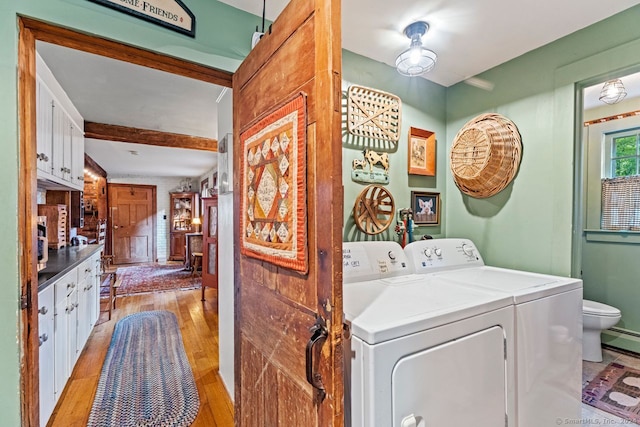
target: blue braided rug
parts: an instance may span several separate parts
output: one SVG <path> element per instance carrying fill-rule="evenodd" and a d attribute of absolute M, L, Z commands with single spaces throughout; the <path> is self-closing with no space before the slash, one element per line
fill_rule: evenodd
<path fill-rule="evenodd" d="M 186 355 L 176 317 L 173 313 L 166 311 L 148 311 L 133 314 L 123 318 L 116 324 L 108 351 L 103 366 L 95 398 L 88 423 L 88 427 L 115 426 L 119 427 L 166 426 L 189 426 L 197 416 L 200 402 L 192 371 Z"/>

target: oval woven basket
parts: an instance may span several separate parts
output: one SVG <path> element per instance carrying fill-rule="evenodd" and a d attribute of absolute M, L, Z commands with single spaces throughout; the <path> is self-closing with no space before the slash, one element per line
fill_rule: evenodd
<path fill-rule="evenodd" d="M 521 158 L 522 146 L 520 134 L 515 124 L 507 118 L 499 114 L 490 113 L 478 116 L 465 124 L 455 137 L 450 152 L 450 166 L 454 181 L 462 192 L 476 198 L 484 198 L 492 196 L 503 190 L 513 179 L 517 172 Z"/>

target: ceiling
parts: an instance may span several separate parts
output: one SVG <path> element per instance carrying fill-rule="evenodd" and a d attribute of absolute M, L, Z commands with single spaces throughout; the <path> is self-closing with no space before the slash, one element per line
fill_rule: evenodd
<path fill-rule="evenodd" d="M 37 50 L 85 121 L 218 139 L 217 119 L 218 115 L 217 100 L 226 88 L 208 83 L 52 44 L 37 42 Z M 127 175 L 154 176 L 195 177 L 205 174 L 217 164 L 217 153 L 199 150 L 178 149 L 139 144 L 132 144 L 91 139 L 85 139 L 85 152 L 93 159 L 111 176 Z"/>
<path fill-rule="evenodd" d="M 410 23 L 421 20 L 429 23 L 430 29 L 423 38 L 423 45 L 437 53 L 438 59 L 435 68 L 423 77 L 447 87 L 473 76 L 640 3 L 640 0 L 617 0 L 613 1 L 593 0 L 539 0 L 533 1 L 481 0 L 346 0 L 342 2 L 342 46 L 347 50 L 395 67 L 396 56 L 409 47 L 409 39 L 404 36 L 403 30 Z M 262 17 L 263 0 L 219 0 L 235 7 Z M 286 6 L 289 0 L 266 0 L 266 18 L 273 21 Z"/>
<path fill-rule="evenodd" d="M 483 83 L 470 78 L 482 72 L 637 4 L 640 0 L 571 0 L 567 1 L 547 0 L 517 2 L 502 0 L 350 0 L 342 2 L 342 42 L 345 49 L 394 67 L 396 55 L 409 47 L 409 40 L 402 33 L 405 26 L 417 20 L 427 21 L 431 28 L 423 39 L 424 45 L 438 54 L 438 61 L 434 69 L 422 77 L 446 87 L 462 81 L 472 84 Z M 36 48 L 86 121 L 214 138 L 219 139 L 217 127 L 217 101 L 225 89 L 218 86 L 123 62 L 38 41 Z M 86 152 L 112 176 L 128 174 L 136 175 L 193 177 L 202 175 L 217 164 L 217 154 L 198 150 L 175 149 L 86 139 Z M 261 17 L 263 2 L 256 0 L 220 0 L 230 5 Z M 275 20 L 289 0 L 266 0 L 266 19 Z M 624 80 L 630 98 L 640 95 L 640 78 Z M 597 86 L 585 92 L 585 107 L 599 105 Z M 248 45 L 252 34 L 247 34 Z"/>

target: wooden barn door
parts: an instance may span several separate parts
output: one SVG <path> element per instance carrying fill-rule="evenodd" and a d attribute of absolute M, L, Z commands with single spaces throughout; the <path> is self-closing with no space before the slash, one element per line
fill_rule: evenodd
<path fill-rule="evenodd" d="M 306 157 L 305 168 L 307 201 L 305 206 L 309 272 L 304 274 L 244 255 L 240 249 L 240 221 L 235 222 L 235 280 L 236 312 L 235 347 L 237 359 L 235 374 L 236 426 L 338 426 L 343 424 L 342 309 L 342 234 L 343 214 L 341 134 L 341 13 L 339 0 L 292 0 L 234 74 L 234 210 L 242 215 L 241 168 L 243 147 L 240 136 L 266 116 L 301 92 L 306 94 Z M 326 340 L 313 326 L 317 321 L 326 323 Z M 312 335 L 317 344 L 310 346 Z M 308 376 L 317 386 L 310 385 Z"/>

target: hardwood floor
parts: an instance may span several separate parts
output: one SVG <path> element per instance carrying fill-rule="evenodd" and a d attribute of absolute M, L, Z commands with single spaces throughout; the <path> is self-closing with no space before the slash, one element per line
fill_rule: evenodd
<path fill-rule="evenodd" d="M 70 379 L 47 426 L 86 426 L 89 417 L 100 374 L 115 324 L 122 317 L 137 312 L 151 310 L 166 310 L 174 312 L 178 319 L 186 352 L 194 374 L 200 398 L 200 409 L 197 417 L 192 426 L 197 427 L 225 427 L 234 425 L 233 414 L 233 405 L 218 374 L 218 322 L 216 290 L 207 289 L 207 302 L 200 301 L 201 289 L 184 291 L 166 292 L 133 295 L 118 298 L 117 309 L 113 312 L 112 319 L 108 321 L 106 311 L 101 312 L 100 324 L 95 327 L 77 363 Z"/>

